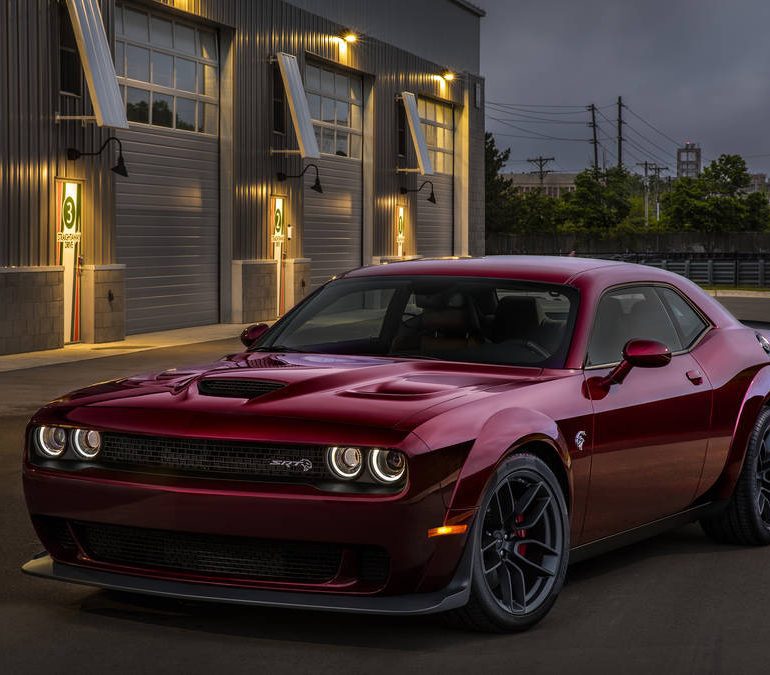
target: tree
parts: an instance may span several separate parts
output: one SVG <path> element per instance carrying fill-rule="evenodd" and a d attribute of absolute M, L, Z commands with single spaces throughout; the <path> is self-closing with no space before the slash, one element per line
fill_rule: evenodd
<path fill-rule="evenodd" d="M 705 182 L 707 188 L 710 193 L 722 196 L 736 197 L 750 185 L 751 179 L 744 159 L 739 155 L 722 154 L 719 158 L 711 162 L 703 171 L 700 179 Z"/>
<path fill-rule="evenodd" d="M 566 216 L 574 230 L 583 231 L 599 234 L 607 234 L 630 214 L 631 208 L 631 197 L 633 186 L 633 180 L 625 169 L 614 167 L 604 172 L 598 172 L 588 168 L 576 176 L 575 183 L 575 191 L 566 195 Z"/>
<path fill-rule="evenodd" d="M 511 203 L 512 191 L 510 182 L 500 175 L 501 170 L 508 161 L 510 156 L 510 148 L 502 151 L 497 148 L 494 137 L 491 133 L 487 132 L 485 136 L 485 213 L 487 234 L 508 231 L 511 226 Z"/>

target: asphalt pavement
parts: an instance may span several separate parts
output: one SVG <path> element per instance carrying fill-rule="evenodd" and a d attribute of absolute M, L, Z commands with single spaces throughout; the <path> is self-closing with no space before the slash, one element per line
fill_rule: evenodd
<path fill-rule="evenodd" d="M 770 664 L 770 550 L 724 547 L 711 544 L 694 525 L 571 567 L 567 584 L 552 613 L 531 632 L 515 635 L 482 635 L 446 628 L 436 618 L 389 618 L 223 606 L 127 596 L 23 576 L 18 567 L 41 549 L 27 518 L 20 482 L 21 438 L 28 417 L 43 403 L 75 387 L 127 374 L 208 361 L 238 348 L 234 339 L 0 373 L 0 673 L 237 673 L 418 672 L 539 673 L 766 673 Z"/>

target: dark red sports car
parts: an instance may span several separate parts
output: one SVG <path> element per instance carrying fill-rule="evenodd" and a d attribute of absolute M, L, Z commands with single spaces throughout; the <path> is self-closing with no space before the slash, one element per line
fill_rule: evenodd
<path fill-rule="evenodd" d="M 486 630 L 514 630 L 531 626 L 550 610 L 563 584 L 567 563 L 685 522 L 700 520 L 707 534 L 718 541 L 754 545 L 770 543 L 770 344 L 685 278 L 649 267 L 577 258 L 492 257 L 483 259 L 413 261 L 355 270 L 323 286 L 270 328 L 260 325 L 243 332 L 247 350 L 205 367 L 169 371 L 102 383 L 66 396 L 40 409 L 28 426 L 23 476 L 29 512 L 46 552 L 24 565 L 25 572 L 44 577 L 134 592 L 237 603 L 390 614 L 445 612 L 459 623 Z"/>

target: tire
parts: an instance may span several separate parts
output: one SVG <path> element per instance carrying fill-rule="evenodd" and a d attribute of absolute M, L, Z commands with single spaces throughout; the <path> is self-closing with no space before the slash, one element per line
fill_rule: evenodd
<path fill-rule="evenodd" d="M 474 547 L 470 599 L 465 606 L 447 614 L 446 618 L 450 625 L 483 632 L 510 632 L 526 630 L 541 620 L 551 609 L 564 583 L 569 555 L 569 519 L 564 495 L 557 479 L 545 462 L 530 454 L 517 454 L 508 459 L 499 467 L 484 496 L 468 545 Z"/>
<path fill-rule="evenodd" d="M 743 467 L 730 500 L 726 508 L 718 514 L 700 521 L 703 529 L 710 538 L 718 543 L 748 546 L 761 546 L 770 544 L 770 408 L 763 408 L 758 415 L 749 440 Z"/>

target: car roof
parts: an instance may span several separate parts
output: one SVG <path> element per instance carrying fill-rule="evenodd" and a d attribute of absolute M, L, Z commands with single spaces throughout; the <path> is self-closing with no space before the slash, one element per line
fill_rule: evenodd
<path fill-rule="evenodd" d="M 403 261 L 360 268 L 347 273 L 345 277 L 358 277 L 392 275 L 424 275 L 479 276 L 565 284 L 578 275 L 594 270 L 604 272 L 613 267 L 640 267 L 631 264 L 605 260 L 567 256 L 535 256 L 511 255 L 509 256 L 489 256 L 477 258 L 427 258 L 408 261 Z"/>

